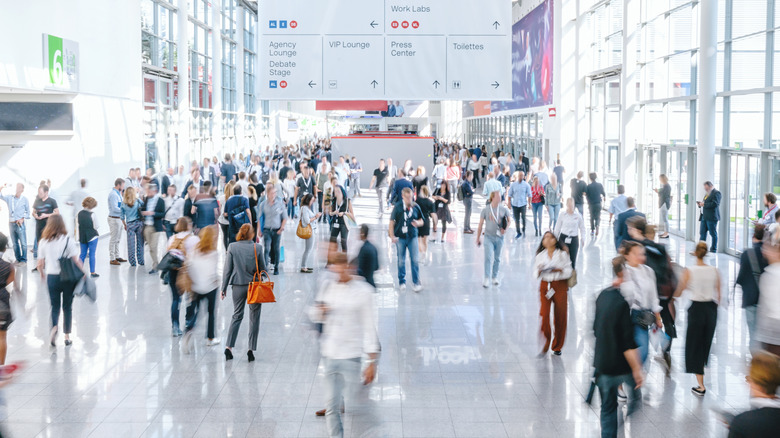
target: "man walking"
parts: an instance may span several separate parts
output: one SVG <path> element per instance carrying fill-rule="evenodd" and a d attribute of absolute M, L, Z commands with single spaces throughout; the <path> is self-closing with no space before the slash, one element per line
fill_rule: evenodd
<path fill-rule="evenodd" d="M 629 398 L 627 415 L 631 415 L 641 404 L 641 394 L 639 390 L 644 379 L 637 346 L 634 340 L 634 327 L 631 319 L 629 305 L 620 293 L 620 286 L 623 281 L 624 257 L 617 257 L 612 261 L 614 278 L 612 286 L 600 292 L 596 302 L 596 311 L 593 327 L 595 338 L 594 361 L 596 384 L 599 390 L 601 401 L 601 412 L 600 419 L 603 438 L 617 437 L 618 415 L 618 389 L 624 382 Z"/>
<path fill-rule="evenodd" d="M 2 195 L 2 189 L 9 186 L 5 184 L 0 190 L 0 199 L 4 200 L 7 204 L 9 209 L 9 226 L 16 262 L 20 265 L 26 264 L 27 258 L 27 240 L 25 220 L 30 219 L 30 207 L 28 199 L 23 197 L 24 185 L 18 182 L 16 186 L 16 191 L 14 195 Z"/>
<path fill-rule="evenodd" d="M 515 172 L 515 177 L 508 191 L 508 205 L 512 210 L 516 226 L 517 233 L 515 239 L 525 235 L 526 229 L 526 216 L 528 201 L 532 195 L 530 186 L 525 180 L 525 174 L 523 171 Z"/>
<path fill-rule="evenodd" d="M 114 187 L 109 194 L 108 199 L 108 221 L 110 233 L 109 247 L 110 261 L 110 265 L 118 265 L 122 262 L 128 261 L 119 257 L 119 248 L 123 226 L 121 218 L 121 205 L 123 201 L 122 196 L 125 186 L 125 180 L 118 177 L 115 181 Z"/>
<path fill-rule="evenodd" d="M 463 234 L 473 234 L 474 232 L 470 225 L 470 219 L 472 211 L 474 190 L 472 183 L 475 175 L 474 171 L 468 170 L 466 173 L 466 178 L 462 183 L 460 189 L 463 195 L 463 201 L 465 209 L 464 218 L 464 225 Z"/>
<path fill-rule="evenodd" d="M 262 202 L 258 209 L 260 213 L 258 231 L 258 238 L 263 239 L 264 254 L 266 266 L 274 265 L 273 275 L 278 275 L 279 271 L 280 255 L 280 244 L 281 236 L 288 218 L 284 202 L 276 193 L 276 188 L 274 184 L 269 184 L 266 189 L 267 199 Z"/>
<path fill-rule="evenodd" d="M 163 219 L 166 213 L 165 202 L 159 194 L 157 185 L 153 184 L 149 184 L 147 191 L 147 196 L 144 202 L 144 210 L 142 213 L 144 224 L 144 231 L 143 229 L 144 240 L 149 244 L 149 248 L 152 264 L 149 274 L 155 274 L 159 260 L 158 252 L 159 246 L 159 237 L 164 232 Z"/>
<path fill-rule="evenodd" d="M 374 170 L 371 182 L 369 188 L 375 188 L 378 200 L 379 207 L 378 214 L 380 218 L 384 215 L 384 201 L 387 194 L 389 172 L 385 165 L 385 159 L 380 159 L 378 168 Z"/>
<path fill-rule="evenodd" d="M 355 156 L 353 156 L 349 165 L 350 190 L 352 193 L 351 199 L 357 196 L 362 196 L 360 190 L 360 177 L 363 170 L 362 165 Z"/>
<path fill-rule="evenodd" d="M 602 203 L 606 201 L 606 195 L 602 184 L 596 181 L 598 175 L 594 172 L 589 175 L 591 182 L 587 187 L 585 193 L 589 205 L 590 221 L 591 235 L 598 235 L 599 231 L 601 210 L 602 210 Z"/>
<path fill-rule="evenodd" d="M 407 249 L 409 253 L 414 292 L 419 292 L 422 288 L 419 277 L 418 258 L 418 228 L 424 225 L 422 213 L 418 205 L 412 202 L 413 188 L 405 187 L 402 191 L 402 201 L 397 203 L 394 207 L 388 227 L 388 235 L 397 248 L 398 281 L 400 290 L 406 290 L 406 266 L 405 259 Z"/>
<path fill-rule="evenodd" d="M 717 252 L 718 234 L 717 228 L 720 217 L 720 210 L 721 194 L 710 181 L 705 181 L 704 188 L 706 193 L 703 201 L 698 201 L 697 204 L 701 209 L 700 222 L 700 241 L 706 242 L 708 231 L 712 240 L 710 252 L 714 253 Z"/>
<path fill-rule="evenodd" d="M 583 171 L 579 171 L 576 178 L 573 178 L 570 183 L 570 187 L 573 200 L 574 198 L 575 208 L 579 211 L 580 215 L 584 217 L 584 196 L 587 186 L 587 185 L 582 179 L 584 175 Z"/>
<path fill-rule="evenodd" d="M 353 263 L 356 266 L 357 274 L 365 279 L 372 287 L 377 288 L 374 279 L 374 272 L 379 269 L 378 256 L 378 252 L 374 244 L 368 240 L 369 232 L 369 226 L 363 223 L 360 227 L 360 239 L 363 243 L 355 260 Z"/>
<path fill-rule="evenodd" d="M 376 328 L 376 307 L 374 301 L 373 290 L 363 279 L 351 275 L 347 260 L 346 254 L 334 251 L 329 256 L 329 268 L 335 277 L 335 281 L 326 281 L 314 300 L 316 304 L 308 309 L 308 316 L 313 323 L 322 325 L 322 333 L 320 337 L 320 348 L 325 369 L 326 399 L 326 422 L 329 436 L 343 438 L 344 432 L 340 410 L 343 395 L 346 393 L 350 408 L 356 405 L 354 396 L 359 386 L 363 357 L 367 356 L 366 365 L 362 375 L 362 384 L 367 385 L 373 381 L 376 375 L 376 362 L 380 349 Z"/>
<path fill-rule="evenodd" d="M 614 229 L 615 234 L 614 238 L 616 250 L 619 250 L 620 246 L 624 240 L 628 240 L 629 238 L 628 221 L 635 216 L 640 216 L 644 218 L 646 214 L 637 211 L 635 204 L 634 198 L 628 197 L 626 200 L 626 205 L 627 209 L 618 215 Z"/>
<path fill-rule="evenodd" d="M 49 188 L 47 185 L 43 185 L 38 188 L 38 197 L 34 202 L 32 208 L 32 215 L 36 220 L 35 239 L 33 253 L 36 265 L 33 269 L 33 272 L 37 272 L 38 244 L 42 236 L 43 231 L 48 221 L 48 218 L 55 214 L 59 214 L 58 202 L 49 196 Z"/>

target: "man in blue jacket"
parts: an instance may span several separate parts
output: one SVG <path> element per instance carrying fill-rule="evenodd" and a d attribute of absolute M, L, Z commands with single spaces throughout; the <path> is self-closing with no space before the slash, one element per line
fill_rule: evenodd
<path fill-rule="evenodd" d="M 706 194 L 703 201 L 698 201 L 697 205 L 702 209 L 700 217 L 700 241 L 706 241 L 708 231 L 712 239 L 712 244 L 709 251 L 713 253 L 717 252 L 718 235 L 717 228 L 720 217 L 720 210 L 721 194 L 714 186 L 712 182 L 706 181 L 704 184 Z"/>
<path fill-rule="evenodd" d="M 630 197 L 626 197 L 626 204 L 628 209 L 618 215 L 615 225 L 615 246 L 618 251 L 623 241 L 629 239 L 629 237 L 627 222 L 630 218 L 637 216 L 645 217 L 645 214 L 636 210 L 634 198 Z"/>

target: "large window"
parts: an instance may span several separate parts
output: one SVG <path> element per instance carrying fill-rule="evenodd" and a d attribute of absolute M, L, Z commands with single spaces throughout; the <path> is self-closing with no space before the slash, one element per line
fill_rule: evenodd
<path fill-rule="evenodd" d="M 176 8 L 168 0 L 142 0 L 141 7 L 142 51 L 142 62 L 147 65 L 169 70 L 176 70 L 177 65 L 176 46 L 177 29 Z"/>
<path fill-rule="evenodd" d="M 190 79 L 190 105 L 192 109 L 191 116 L 191 137 L 193 141 L 208 140 L 212 138 L 212 120 L 213 116 L 210 110 L 213 108 L 212 95 L 212 68 L 213 64 L 212 57 L 212 30 L 209 25 L 211 21 L 211 4 L 206 0 L 190 0 L 189 5 L 189 13 Z"/>
<path fill-rule="evenodd" d="M 237 23 L 237 14 L 242 13 L 242 9 L 238 8 L 238 0 L 224 0 L 222 4 L 222 81 L 222 136 L 225 138 L 235 138 L 236 134 L 236 123 L 238 107 L 237 98 L 237 43 L 236 39 Z"/>
<path fill-rule="evenodd" d="M 257 22 L 257 15 L 246 9 L 244 11 L 244 51 L 243 55 L 244 67 L 244 103 L 245 121 L 244 132 L 247 137 L 253 137 L 257 126 L 256 115 L 255 90 L 255 75 L 256 45 L 255 41 Z"/>

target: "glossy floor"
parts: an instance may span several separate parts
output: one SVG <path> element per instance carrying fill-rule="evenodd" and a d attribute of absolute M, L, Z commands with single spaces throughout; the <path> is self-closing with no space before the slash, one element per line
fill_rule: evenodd
<path fill-rule="evenodd" d="M 234 361 L 225 363 L 222 346 L 206 347 L 204 317 L 199 321 L 193 354 L 182 354 L 179 338 L 171 338 L 169 289 L 142 268 L 108 266 L 106 238 L 99 243 L 98 303 L 77 299 L 74 306 L 74 345 L 51 350 L 45 341 L 49 328 L 49 299 L 45 287 L 29 266 L 17 270 L 19 292 L 13 296 L 17 319 L 9 331 L 9 362 L 26 361 L 26 368 L 2 394 L 7 403 L 1 428 L 12 437 L 123 437 L 326 436 L 325 420 L 313 414 L 325 405 L 318 343 L 303 313 L 313 297 L 322 263 L 319 259 L 314 275 L 297 273 L 302 244 L 290 226 L 284 237 L 286 260 L 282 274 L 274 278 L 279 303 L 263 306 L 257 362 L 248 363 L 245 354 L 247 324 L 242 325 Z M 614 254 L 610 227 L 603 222 L 599 238 L 586 237 L 579 261 L 579 285 L 570 293 L 567 341 L 562 356 L 539 358 L 539 297 L 530 264 L 539 238 L 505 239 L 499 287 L 482 288 L 483 252 L 474 245 L 475 235 L 463 235 L 453 223 L 444 242 L 432 244 L 421 271 L 424 292 L 398 291 L 394 288 L 395 254 L 379 225 L 387 222 L 376 218 L 376 198 L 367 197 L 356 200 L 358 220 L 376 225 L 372 239 L 380 248 L 381 266 L 377 296 L 379 333 L 383 349 L 377 383 L 363 389 L 367 401 L 359 414 L 347 402 L 346 437 L 435 437 L 442 436 L 505 437 L 599 437 L 598 395 L 592 407 L 582 403 L 589 386 L 592 358 L 592 319 L 595 295 L 610 280 L 610 261 Z M 685 312 L 679 311 L 678 324 L 681 336 L 673 345 L 674 370 L 667 379 L 658 363 L 649 359 L 643 409 L 620 427 L 628 437 L 726 436 L 712 409 L 741 410 L 748 406 L 748 388 L 743 379 L 747 362 L 747 334 L 738 291 L 735 304 L 720 308 L 717 331 L 707 375 L 708 394 L 702 400 L 689 393 L 695 377 L 683 373 Z M 735 258 L 721 255 L 710 258 L 720 269 L 730 297 L 736 267 Z M 232 310 L 229 300 L 218 302 L 217 330 L 223 341 Z M 674 258 L 684 265 L 691 245 L 674 238 L 667 243 Z M 356 233 L 351 234 L 350 254 L 357 251 Z M 462 221 L 462 208 L 457 207 L 456 219 Z"/>

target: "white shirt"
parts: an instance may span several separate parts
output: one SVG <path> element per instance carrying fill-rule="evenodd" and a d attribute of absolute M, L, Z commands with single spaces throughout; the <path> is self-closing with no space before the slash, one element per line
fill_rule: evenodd
<path fill-rule="evenodd" d="M 176 223 L 178 219 L 183 216 L 183 210 L 185 201 L 177 195 L 173 198 L 168 197 L 164 198 L 165 205 L 167 212 L 165 213 L 164 220 L 170 223 Z"/>
<path fill-rule="evenodd" d="M 550 282 L 569 279 L 572 275 L 572 268 L 569 254 L 565 251 L 557 249 L 553 251 L 553 256 L 549 257 L 548 252 L 545 248 L 542 252 L 536 255 L 534 263 L 534 274 L 542 281 Z M 562 272 L 541 272 L 547 269 L 560 269 Z"/>
<path fill-rule="evenodd" d="M 584 219 L 577 209 L 574 209 L 574 213 L 570 214 L 565 210 L 560 213 L 559 217 L 554 230 L 554 234 L 558 237 L 562 234 L 572 237 L 576 236 L 585 235 L 586 229 L 585 230 Z"/>
<path fill-rule="evenodd" d="M 188 273 L 192 281 L 192 292 L 200 294 L 206 294 L 218 289 L 220 278 L 217 273 L 218 259 L 218 254 L 216 250 L 209 253 L 202 253 L 197 250 L 188 253 L 186 262 L 188 269 Z M 191 239 L 187 239 L 186 246 Z"/>
<path fill-rule="evenodd" d="M 62 236 L 51 241 L 41 239 L 39 243 L 39 258 L 45 261 L 45 275 L 58 275 L 61 271 L 59 260 L 62 257 L 74 257 L 79 256 L 80 251 L 77 242 L 74 238 L 66 236 Z"/>
<path fill-rule="evenodd" d="M 361 357 L 365 354 L 378 353 L 380 349 L 376 326 L 375 306 L 373 288 L 361 278 L 353 277 L 349 282 L 325 281 L 315 300 L 319 303 L 323 303 L 328 307 L 328 312 L 325 316 L 317 305 L 309 308 L 308 312 L 312 323 L 323 323 L 323 331 L 320 340 L 320 348 L 322 356 L 331 359 L 352 359 Z"/>
<path fill-rule="evenodd" d="M 717 269 L 712 266 L 703 266 L 695 265 L 687 268 L 689 272 L 689 280 L 687 289 L 690 293 L 690 297 L 691 301 L 704 302 L 708 302 L 718 300 L 717 280 L 719 275 Z"/>
<path fill-rule="evenodd" d="M 775 263 L 768 266 L 762 274 L 760 278 L 759 286 L 760 292 L 760 301 L 758 305 L 758 310 L 761 316 L 776 320 L 780 320 L 780 287 L 775 286 L 780 282 L 780 263 Z M 780 326 L 776 328 L 780 331 Z"/>
<path fill-rule="evenodd" d="M 632 310 L 637 310 L 648 309 L 655 313 L 660 312 L 662 308 L 659 301 L 657 290 L 655 273 L 651 268 L 645 265 L 640 265 L 635 268 L 627 264 L 624 266 L 624 280 L 620 287 L 621 293 L 626 301 L 630 306 Z"/>

